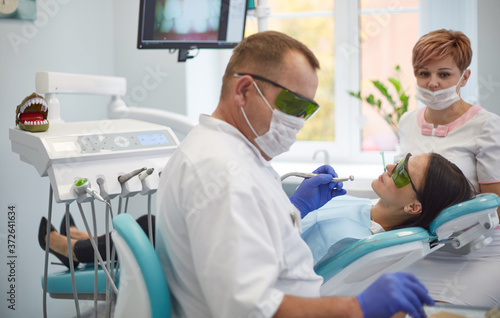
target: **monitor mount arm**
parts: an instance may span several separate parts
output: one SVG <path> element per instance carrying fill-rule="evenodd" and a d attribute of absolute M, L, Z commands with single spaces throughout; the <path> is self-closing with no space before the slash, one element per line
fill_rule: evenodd
<path fill-rule="evenodd" d="M 190 53 L 189 51 L 193 49 L 179 49 L 178 60 L 178 62 L 184 62 L 188 59 L 194 58 L 195 56 L 188 54 Z"/>

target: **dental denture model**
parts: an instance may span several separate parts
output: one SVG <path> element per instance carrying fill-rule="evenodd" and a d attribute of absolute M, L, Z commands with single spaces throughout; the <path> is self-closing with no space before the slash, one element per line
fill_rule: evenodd
<path fill-rule="evenodd" d="M 19 128 L 31 132 L 42 132 L 48 130 L 49 126 L 49 123 L 47 119 L 48 109 L 47 103 L 45 99 L 41 96 L 35 93 L 32 93 L 23 100 L 21 104 L 17 106 L 16 111 L 16 125 L 19 125 Z"/>

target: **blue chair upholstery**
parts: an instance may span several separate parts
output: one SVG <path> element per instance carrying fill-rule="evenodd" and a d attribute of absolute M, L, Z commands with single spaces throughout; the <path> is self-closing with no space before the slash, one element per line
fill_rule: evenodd
<path fill-rule="evenodd" d="M 113 241 L 118 253 L 120 264 L 120 280 L 119 291 L 115 311 L 115 316 L 120 317 L 134 317 L 133 310 L 139 311 L 141 317 L 146 317 L 145 313 L 138 307 L 140 305 L 137 300 L 143 292 L 134 288 L 134 280 L 144 284 L 147 291 L 150 307 L 151 317 L 155 318 L 164 317 L 170 317 L 171 310 L 170 297 L 169 291 L 160 261 L 153 247 L 144 232 L 133 218 L 128 214 L 121 214 L 113 218 L 114 231 L 112 233 Z"/>
<path fill-rule="evenodd" d="M 369 253 L 386 248 L 418 241 L 422 241 L 425 243 L 429 243 L 430 239 L 429 233 L 424 229 L 419 227 L 411 227 L 413 228 L 402 229 L 376 234 L 360 240 L 354 243 L 348 248 L 342 251 L 336 255 L 318 265 L 315 269 L 316 273 L 324 278 L 325 282 L 329 279 L 361 257 Z"/>
<path fill-rule="evenodd" d="M 385 272 L 394 272 L 406 267 L 428 254 L 430 250 L 430 235 L 425 229 L 418 227 L 414 227 L 375 234 L 354 243 L 342 251 L 317 265 L 315 269 L 317 274 L 323 277 L 324 282 L 321 288 L 321 295 L 355 295 L 363 290 Z"/>
<path fill-rule="evenodd" d="M 47 291 L 52 298 L 59 298 L 64 299 L 73 298 L 71 274 L 69 270 L 64 270 L 66 271 L 56 272 L 48 275 L 47 282 Z M 87 266 L 75 268 L 75 280 L 77 293 L 79 299 L 94 299 L 94 281 L 95 273 L 93 264 L 87 264 Z M 98 281 L 97 291 L 99 300 L 104 300 L 106 291 L 106 275 L 99 265 L 97 273 Z M 116 284 L 119 285 L 119 273 L 117 276 Z M 41 281 L 43 287 L 43 275 Z"/>

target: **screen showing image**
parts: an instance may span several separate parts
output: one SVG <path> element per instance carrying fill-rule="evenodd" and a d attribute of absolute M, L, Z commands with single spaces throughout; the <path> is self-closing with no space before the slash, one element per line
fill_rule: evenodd
<path fill-rule="evenodd" d="M 221 11 L 221 0 L 183 0 L 165 0 L 164 4 L 158 0 L 155 9 L 155 16 L 157 19 L 154 30 L 153 39 L 158 40 L 183 41 L 209 41 L 216 42 L 219 38 L 219 26 Z"/>
<path fill-rule="evenodd" d="M 242 40 L 244 34 L 247 0 L 141 0 L 141 4 L 139 20 L 139 29 L 138 48 L 176 48 L 180 49 L 195 48 L 216 48 L 233 47 Z"/>

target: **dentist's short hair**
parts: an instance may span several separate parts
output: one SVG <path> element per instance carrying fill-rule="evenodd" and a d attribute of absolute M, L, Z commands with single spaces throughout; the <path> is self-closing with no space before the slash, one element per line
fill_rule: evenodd
<path fill-rule="evenodd" d="M 412 61 L 414 72 L 426 65 L 432 62 L 440 60 L 451 56 L 454 61 L 461 72 L 465 71 L 470 65 L 472 58 L 472 52 L 470 40 L 466 35 L 459 31 L 440 29 L 441 30 L 436 30 L 422 36 L 415 45 L 412 52 Z"/>
<path fill-rule="evenodd" d="M 234 73 L 250 73 L 276 80 L 279 78 L 282 67 L 285 54 L 290 51 L 296 51 L 304 55 L 312 68 L 316 70 L 320 68 L 319 62 L 312 51 L 303 43 L 285 34 L 275 31 L 266 31 L 254 34 L 242 40 L 234 49 L 230 60 L 227 66 L 223 79 L 221 96 L 225 95 L 229 81 L 234 78 Z"/>

